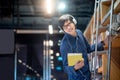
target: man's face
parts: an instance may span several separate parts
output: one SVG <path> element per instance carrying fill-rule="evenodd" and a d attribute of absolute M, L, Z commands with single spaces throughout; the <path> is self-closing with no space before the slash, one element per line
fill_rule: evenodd
<path fill-rule="evenodd" d="M 74 35 L 75 33 L 75 27 L 74 23 L 69 20 L 65 21 L 65 22 L 63 26 L 63 30 L 67 33 L 71 35 Z"/>

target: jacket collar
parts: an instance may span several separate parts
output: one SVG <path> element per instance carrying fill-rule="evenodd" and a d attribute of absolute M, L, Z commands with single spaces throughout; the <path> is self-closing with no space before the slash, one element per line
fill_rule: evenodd
<path fill-rule="evenodd" d="M 67 33 L 65 33 L 65 37 L 66 35 L 69 39 L 79 37 L 79 34 L 80 30 L 76 29 L 77 36 L 73 36 Z"/>

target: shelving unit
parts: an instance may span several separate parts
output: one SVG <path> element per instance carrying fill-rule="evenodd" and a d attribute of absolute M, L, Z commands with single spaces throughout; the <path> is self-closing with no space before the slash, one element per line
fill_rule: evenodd
<path fill-rule="evenodd" d="M 110 80 L 120 80 L 120 57 L 119 59 L 120 55 L 120 34 L 116 34 L 118 35 L 113 35 L 111 40 L 112 40 L 111 60 L 111 64 L 110 67 L 111 65 L 110 74 Z M 105 50 L 109 49 L 108 48 L 108 35 L 106 35 L 106 30 L 107 32 L 108 26 L 106 26 L 110 24 L 110 10 L 111 0 L 101 0 L 100 13 L 100 19 L 99 19 L 101 23 L 98 29 L 98 36 L 101 37 L 101 40 L 104 40 L 105 42 Z M 92 43 L 92 38 L 90 37 L 95 36 L 96 32 L 96 30 L 93 31 L 94 19 L 94 14 L 98 12 L 95 12 L 92 17 L 84 33 L 84 34 L 90 43 Z M 102 68 L 99 70 L 102 70 L 102 76 L 105 76 L 107 72 L 107 66 L 108 58 L 108 54 L 104 54 L 104 50 L 103 52 L 102 51 L 98 53 L 101 53 L 102 57 Z M 113 14 L 117 14 L 120 13 L 120 0 L 115 0 L 114 6 L 113 10 L 114 8 L 114 10 Z M 101 79 L 106 80 L 104 77 Z M 100 38 L 99 40 L 100 41 Z"/>
<path fill-rule="evenodd" d="M 102 20 L 102 23 L 100 23 L 104 26 L 107 26 L 105 25 L 109 24 L 110 19 L 109 14 L 110 16 L 110 11 L 108 11 L 107 15 L 106 13 Z M 120 0 L 117 0 L 114 4 L 114 14 L 118 14 L 120 11 Z"/>

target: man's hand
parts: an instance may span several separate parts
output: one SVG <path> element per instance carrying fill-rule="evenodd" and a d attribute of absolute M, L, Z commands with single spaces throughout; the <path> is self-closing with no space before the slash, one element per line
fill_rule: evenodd
<path fill-rule="evenodd" d="M 82 61 L 78 61 L 74 66 L 74 69 L 77 70 L 83 67 L 84 65 L 84 60 L 80 60 Z"/>

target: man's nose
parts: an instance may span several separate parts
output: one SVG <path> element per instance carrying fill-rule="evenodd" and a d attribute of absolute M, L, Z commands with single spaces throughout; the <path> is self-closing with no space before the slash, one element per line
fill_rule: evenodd
<path fill-rule="evenodd" d="M 71 28 L 69 24 L 67 27 L 69 30 Z"/>

